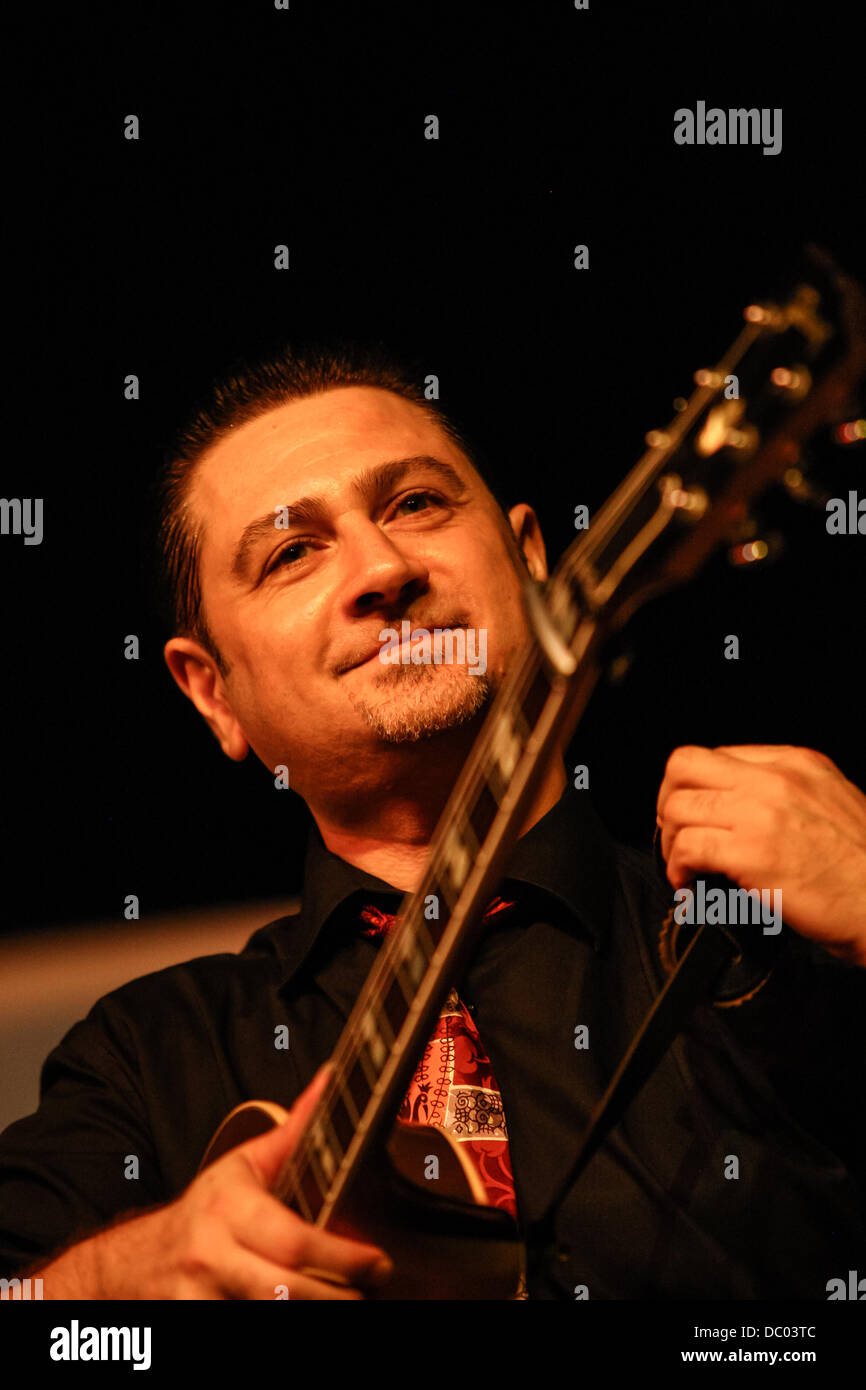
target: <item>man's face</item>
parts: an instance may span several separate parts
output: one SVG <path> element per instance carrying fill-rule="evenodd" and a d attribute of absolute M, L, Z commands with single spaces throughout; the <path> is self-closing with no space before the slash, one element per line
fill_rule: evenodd
<path fill-rule="evenodd" d="M 464 742 L 527 636 L 515 545 L 507 539 L 505 518 L 464 454 L 420 408 L 384 390 L 351 386 L 294 402 L 240 426 L 210 450 L 196 469 L 190 495 L 191 512 L 204 528 L 199 555 L 202 598 L 209 629 L 229 669 L 223 678 L 202 648 L 188 639 L 173 639 L 165 649 L 170 668 L 211 725 L 229 756 L 243 757 L 249 744 L 267 767 L 288 766 L 290 783 L 308 802 L 332 791 L 383 785 L 404 772 L 406 762 L 445 756 L 459 729 Z M 416 629 L 465 629 L 467 659 L 422 664 L 382 663 L 383 628 L 400 630 L 404 618 Z M 534 577 L 546 575 L 543 546 L 528 507 L 512 511 L 512 524 L 526 532 L 525 553 Z M 481 631 L 486 632 L 486 672 L 480 673 Z"/>

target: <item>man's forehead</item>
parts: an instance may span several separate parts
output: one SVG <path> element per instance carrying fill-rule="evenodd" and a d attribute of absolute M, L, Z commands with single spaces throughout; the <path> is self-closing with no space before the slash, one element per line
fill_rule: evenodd
<path fill-rule="evenodd" d="M 339 487 L 339 479 L 383 459 L 432 452 L 470 472 L 465 459 L 442 428 L 421 407 L 390 392 L 371 387 L 346 387 L 290 402 L 233 429 L 206 452 L 196 470 L 191 491 L 191 505 L 205 523 L 274 490 L 307 491 L 312 484 L 318 493 Z M 272 505 L 290 505 L 291 496 L 278 497 Z"/>

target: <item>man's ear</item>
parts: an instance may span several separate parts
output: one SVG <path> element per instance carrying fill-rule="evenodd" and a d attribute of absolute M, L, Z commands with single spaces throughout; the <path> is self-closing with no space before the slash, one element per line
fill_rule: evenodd
<path fill-rule="evenodd" d="M 227 698 L 224 682 L 213 657 L 195 640 L 175 636 L 167 642 L 164 648 L 164 658 L 171 674 L 182 691 L 193 703 L 208 725 L 227 756 L 236 761 L 242 761 L 248 754 L 249 744 Z"/>
<path fill-rule="evenodd" d="M 546 551 L 539 523 L 534 510 L 527 504 L 520 503 L 511 508 L 508 514 L 509 523 L 519 551 L 530 575 L 533 579 L 540 582 L 548 578 Z"/>

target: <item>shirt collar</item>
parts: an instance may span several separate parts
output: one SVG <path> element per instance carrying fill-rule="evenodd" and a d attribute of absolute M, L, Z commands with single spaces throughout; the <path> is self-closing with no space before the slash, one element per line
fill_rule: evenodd
<path fill-rule="evenodd" d="M 616 847 L 589 802 L 585 791 L 575 791 L 567 787 L 559 801 L 513 846 L 499 889 L 506 898 L 509 881 L 537 890 L 563 907 L 588 933 L 596 949 L 604 948 L 609 930 L 616 870 Z M 282 984 L 286 984 L 306 959 L 324 928 L 357 895 L 357 906 L 366 901 L 395 912 L 404 894 L 388 883 L 346 862 L 327 849 L 314 822 L 310 828 L 305 860 L 302 904 L 299 914 L 286 920 L 286 928 L 277 942 L 285 969 Z"/>

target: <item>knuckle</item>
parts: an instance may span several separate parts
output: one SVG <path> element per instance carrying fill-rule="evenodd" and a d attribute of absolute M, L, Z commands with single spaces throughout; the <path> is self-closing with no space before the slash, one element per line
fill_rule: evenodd
<path fill-rule="evenodd" d="M 205 1199 L 200 1209 L 202 1216 L 209 1222 L 215 1224 L 224 1222 L 230 1216 L 235 1200 L 230 1190 L 222 1186 L 215 1186 L 205 1194 Z"/>
<path fill-rule="evenodd" d="M 183 1280 L 197 1282 L 211 1272 L 213 1261 L 212 1245 L 206 1228 L 201 1224 L 197 1224 L 192 1229 L 182 1249 L 178 1263 L 178 1270 Z"/>
<path fill-rule="evenodd" d="M 680 863 L 687 863 L 701 852 L 704 841 L 703 832 L 697 827 L 684 827 L 678 834 L 674 842 L 676 852 Z"/>
<path fill-rule="evenodd" d="M 694 746 L 690 745 L 682 745 L 675 748 L 668 757 L 665 770 L 670 773 L 675 773 L 680 769 L 686 767 L 693 757 L 695 750 Z"/>
<path fill-rule="evenodd" d="M 279 1231 L 279 1258 L 284 1267 L 291 1270 L 296 1270 L 309 1263 L 316 1263 L 317 1245 L 314 1228 L 294 1212 L 286 1209 L 280 1203 L 280 1212 L 275 1219 L 280 1222 Z"/>
<path fill-rule="evenodd" d="M 772 837 L 780 836 L 784 831 L 788 820 L 788 814 L 785 807 L 778 805 L 772 805 L 765 808 L 764 817 L 764 833 Z"/>
<path fill-rule="evenodd" d="M 281 1245 L 281 1261 L 286 1268 L 292 1270 L 298 1270 L 308 1263 L 312 1263 L 308 1240 L 304 1231 L 289 1233 Z"/>
<path fill-rule="evenodd" d="M 809 748 L 805 748 L 799 751 L 804 755 L 807 762 L 816 769 L 827 770 L 836 770 L 836 766 L 831 758 L 819 750 Z"/>
<path fill-rule="evenodd" d="M 766 778 L 765 785 L 770 796 L 783 800 L 787 800 L 800 784 L 800 778 L 797 773 L 790 769 L 775 768 L 766 770 Z"/>

